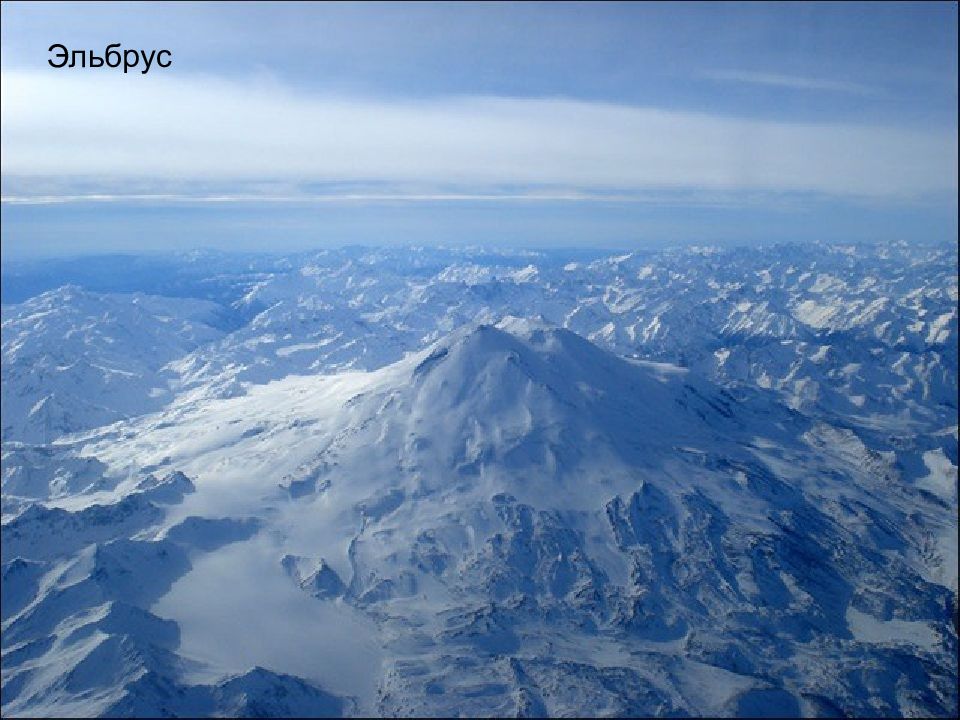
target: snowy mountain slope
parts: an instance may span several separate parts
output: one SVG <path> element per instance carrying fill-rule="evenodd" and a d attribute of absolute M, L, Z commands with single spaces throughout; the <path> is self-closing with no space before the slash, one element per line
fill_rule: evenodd
<path fill-rule="evenodd" d="M 35 505 L 3 526 L 3 713 L 38 715 L 152 715 L 174 713 L 181 716 L 202 715 L 340 716 L 349 704 L 300 679 L 271 673 L 261 668 L 213 683 L 184 685 L 177 680 L 188 664 L 175 654 L 181 637 L 178 625 L 149 612 L 150 603 L 168 591 L 174 581 L 190 569 L 192 560 L 225 544 L 246 539 L 260 527 L 255 520 L 187 518 L 158 538 L 145 533 L 163 517 L 162 505 L 178 502 L 195 487 L 182 473 L 172 473 L 160 481 L 150 475 L 120 501 L 70 510 Z"/>
<path fill-rule="evenodd" d="M 955 251 L 889 246 L 871 248 L 786 246 L 768 250 L 714 251 L 707 249 L 623 255 L 582 263 L 557 263 L 547 253 L 508 264 L 512 257 L 485 261 L 441 257 L 410 267 L 396 251 L 351 255 L 333 252 L 302 260 L 298 270 L 264 279 L 246 298 L 246 308 L 262 308 L 253 321 L 213 346 L 200 348 L 176 366 L 188 385 L 228 384 L 228 380 L 261 383 L 288 375 L 381 367 L 467 323 L 509 315 L 542 316 L 620 354 L 696 367 L 721 382 L 770 388 L 792 407 L 814 414 L 827 412 L 851 418 L 908 411 L 931 420 L 956 415 L 957 276 Z"/>
<path fill-rule="evenodd" d="M 956 436 L 923 435 L 880 452 L 869 447 L 875 436 L 791 411 L 763 388 L 721 387 L 689 369 L 619 357 L 564 329 L 509 317 L 496 325 L 469 325 L 378 371 L 288 377 L 224 399 L 184 393 L 161 412 L 61 441 L 59 450 L 78 462 L 95 460 L 105 480 L 86 491 L 33 505 L 3 523 L 4 541 L 21 560 L 4 560 L 5 585 L 21 593 L 4 614 L 4 713 L 115 708 L 123 712 L 224 711 L 234 675 L 264 689 L 297 682 L 297 707 L 380 714 L 732 714 L 956 714 L 956 575 L 950 576 L 950 532 L 956 537 Z M 76 667 L 95 650 L 62 631 L 76 625 L 140 669 L 96 683 Z M 109 601 L 136 607 L 136 623 L 100 620 Z M 115 537 L 97 535 L 105 524 L 77 521 L 85 512 L 105 518 Z M 46 539 L 56 526 L 66 539 L 56 547 Z M 148 567 L 152 582 L 130 594 Z M 256 665 L 274 675 L 242 675 Z M 236 627 L 260 628 L 253 641 Z M 64 685 L 55 675 L 84 678 Z"/>
<path fill-rule="evenodd" d="M 330 251 L 248 264 L 258 272 L 233 271 L 236 302 L 230 307 L 186 300 L 96 294 L 68 287 L 4 309 L 4 439 L 39 442 L 158 408 L 178 394 L 212 398 L 242 394 L 247 383 L 259 384 L 288 376 L 382 367 L 472 321 L 494 321 L 506 315 L 545 318 L 621 355 L 689 366 L 729 387 L 745 385 L 770 390 L 792 409 L 865 428 L 885 417 L 906 415 L 934 433 L 955 423 L 957 384 L 957 258 L 955 250 L 892 245 L 852 247 L 811 245 L 742 250 L 695 248 L 566 262 L 563 254 L 546 252 L 521 255 L 419 249 Z M 220 268 L 233 266 L 218 259 L 209 279 L 222 286 L 230 282 Z M 196 277 L 199 261 L 191 259 L 189 273 Z"/>
<path fill-rule="evenodd" d="M 170 399 L 169 374 L 162 371 L 165 363 L 215 339 L 223 333 L 216 328 L 223 320 L 223 309 L 213 302 L 142 295 L 117 295 L 89 293 L 77 287 L 67 286 L 42 294 L 22 304 L 6 307 L 2 327 L 2 393 L 3 439 L 46 443 L 65 433 L 92 428 L 158 408 Z"/>

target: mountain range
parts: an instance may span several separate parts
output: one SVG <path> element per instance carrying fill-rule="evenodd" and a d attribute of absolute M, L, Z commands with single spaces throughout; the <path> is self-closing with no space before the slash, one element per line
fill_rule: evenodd
<path fill-rule="evenodd" d="M 194 716 L 507 715 L 955 716 L 957 712 L 957 256 L 954 248 L 809 245 L 743 250 L 704 248 L 598 257 L 435 249 L 353 249 L 255 261 L 224 276 L 207 257 L 218 291 L 134 295 L 63 285 L 3 308 L 2 686 L 4 715 Z"/>

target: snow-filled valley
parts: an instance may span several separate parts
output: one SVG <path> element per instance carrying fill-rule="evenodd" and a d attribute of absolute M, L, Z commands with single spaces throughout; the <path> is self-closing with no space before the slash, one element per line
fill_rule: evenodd
<path fill-rule="evenodd" d="M 614 716 L 957 716 L 957 466 L 958 261 L 955 247 L 810 245 L 744 249 L 691 248 L 626 254 L 356 248 L 287 256 L 190 254 L 165 262 L 171 279 L 137 295 L 62 282 L 2 306 L 2 708 L 4 716 L 387 715 Z"/>

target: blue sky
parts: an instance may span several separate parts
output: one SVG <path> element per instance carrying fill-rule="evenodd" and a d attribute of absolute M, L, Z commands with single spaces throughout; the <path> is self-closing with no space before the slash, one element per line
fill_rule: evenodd
<path fill-rule="evenodd" d="M 690 242 L 747 243 L 813 239 L 947 241 L 957 238 L 957 8 L 955 3 L 633 4 L 319 4 L 235 3 L 106 4 L 2 3 L 2 244 L 5 257 L 125 250 L 133 252 L 198 247 L 282 250 L 326 245 L 436 242 L 625 248 Z M 101 69 L 51 69 L 46 63 L 51 43 L 98 50 L 115 41 L 134 48 L 172 50 L 173 66 L 144 75 Z"/>

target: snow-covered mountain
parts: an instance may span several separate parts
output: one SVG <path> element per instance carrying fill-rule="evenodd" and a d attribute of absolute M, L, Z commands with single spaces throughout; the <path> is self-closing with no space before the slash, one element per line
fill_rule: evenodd
<path fill-rule="evenodd" d="M 541 316 L 619 354 L 692 366 L 723 383 L 745 383 L 774 390 L 793 408 L 855 416 L 907 412 L 948 417 L 956 412 L 957 272 L 956 252 L 898 247 L 866 248 L 793 246 L 765 251 L 714 251 L 698 248 L 681 252 L 617 256 L 584 263 L 559 263 L 550 258 L 496 258 L 483 264 L 455 257 L 446 265 L 399 263 L 395 253 L 343 256 L 334 253 L 303 259 L 299 270 L 265 279 L 240 302 L 246 308 L 261 308 L 252 322 L 212 346 L 201 347 L 176 366 L 190 383 L 215 384 L 228 378 L 259 383 L 291 374 L 379 368 L 473 320 L 494 320 L 505 315 Z"/>
<path fill-rule="evenodd" d="M 855 423 L 879 415 L 912 414 L 933 425 L 946 424 L 957 413 L 957 257 L 954 250 L 903 246 L 855 247 L 793 245 L 762 249 L 720 251 L 708 248 L 624 255 L 569 263 L 562 254 L 503 255 L 419 249 L 330 251 L 260 264 L 261 273 L 236 273 L 233 305 L 140 295 L 138 307 L 126 295 L 91 293 L 68 287 L 4 309 L 5 438 L 37 442 L 160 407 L 172 394 L 189 390 L 209 396 L 240 394 L 244 383 L 261 383 L 291 375 L 382 367 L 472 321 L 494 321 L 503 316 L 542 317 L 619 354 L 692 367 L 725 385 L 748 385 L 772 390 L 789 406 L 814 414 L 838 414 Z M 211 278 L 226 285 L 225 276 L 211 267 Z"/>
<path fill-rule="evenodd" d="M 894 246 L 713 252 L 705 249 L 581 260 L 547 256 L 476 256 L 434 251 L 346 251 L 295 259 L 289 269 L 240 285 L 232 306 L 64 290 L 4 309 L 4 369 L 2 674 L 4 715 L 851 715 L 955 716 L 957 709 L 957 255 Z M 31 346 L 39 365 L 60 331 L 72 339 L 114 337 L 115 357 L 97 340 L 64 347 L 92 362 L 138 374 L 131 395 L 163 378 L 165 395 L 99 420 L 90 414 L 51 441 L 5 429 L 29 427 L 6 395 L 16 391 Z M 91 303 L 120 308 L 98 325 Z M 77 399 L 111 395 L 80 382 Z M 59 324 L 29 314 L 44 302 Z M 232 332 L 220 318 L 253 318 Z"/>
<path fill-rule="evenodd" d="M 208 301 L 140 295 L 92 294 L 72 285 L 39 295 L 5 313 L 2 328 L 2 395 L 3 439 L 42 443 L 51 441 L 60 435 L 101 425 L 161 407 L 171 398 L 169 383 L 172 376 L 164 371 L 164 364 L 222 336 L 217 327 L 223 320 L 223 307 Z"/>

